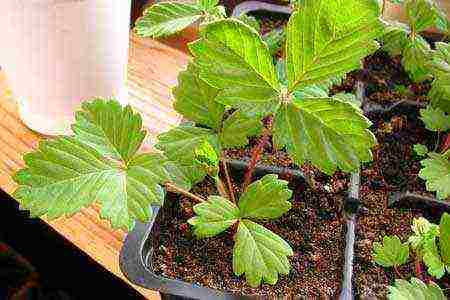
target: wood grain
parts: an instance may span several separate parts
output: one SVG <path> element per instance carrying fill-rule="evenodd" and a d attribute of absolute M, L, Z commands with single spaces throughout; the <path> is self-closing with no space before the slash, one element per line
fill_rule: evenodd
<path fill-rule="evenodd" d="M 130 41 L 130 54 L 128 74 L 128 82 L 130 93 L 130 104 L 143 114 L 144 123 L 148 130 L 149 138 L 146 142 L 146 147 L 151 147 L 157 134 L 164 131 L 177 124 L 180 120 L 180 116 L 172 109 L 171 100 L 171 87 L 175 85 L 178 72 L 184 68 L 188 60 L 187 55 L 173 48 L 150 39 L 142 39 L 132 35 Z M 111 229 L 108 222 L 99 218 L 99 207 L 94 205 L 84 209 L 70 218 L 63 218 L 53 221 L 45 221 L 66 238 L 118 277 L 126 280 L 119 269 L 119 253 L 125 237 L 125 232 Z M 18 114 L 17 105 L 12 93 L 8 87 L 5 74 L 0 71 L 0 188 L 11 194 L 17 187 L 11 177 L 13 173 L 24 166 L 22 155 L 36 148 L 42 136 L 26 128 L 20 120 Z M 159 293 L 132 285 L 148 299 L 159 299 Z"/>

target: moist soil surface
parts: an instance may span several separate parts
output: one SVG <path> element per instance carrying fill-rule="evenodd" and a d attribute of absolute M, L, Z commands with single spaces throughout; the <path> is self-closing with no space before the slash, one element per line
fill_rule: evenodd
<path fill-rule="evenodd" d="M 383 113 L 374 112 L 366 115 L 373 122 L 372 131 L 376 136 L 379 144 L 374 151 L 374 162 L 363 167 L 360 195 L 363 207 L 357 221 L 357 239 L 355 248 L 354 271 L 357 296 L 362 299 L 385 299 L 387 295 L 387 286 L 393 284 L 395 279 L 401 277 L 408 279 L 413 276 L 421 278 L 426 281 L 433 280 L 446 290 L 445 293 L 450 296 L 448 275 L 438 281 L 427 275 L 426 267 L 421 263 L 421 272 L 416 272 L 413 254 L 408 263 L 398 269 L 400 274 L 396 274 L 392 268 L 384 268 L 373 263 L 372 258 L 373 242 L 382 240 L 384 235 L 397 235 L 404 242 L 412 232 L 411 227 L 413 219 L 418 217 L 423 216 L 436 223 L 440 216 L 432 215 L 427 209 L 419 210 L 404 208 L 388 208 L 388 200 L 391 193 L 408 191 L 431 196 L 426 190 L 424 181 L 417 176 L 421 167 L 420 162 L 421 158 L 414 153 L 413 146 L 418 143 L 425 144 L 430 150 L 435 147 L 436 136 L 431 132 L 425 129 L 423 123 L 419 118 L 419 108 L 412 106 L 399 106 L 391 111 Z M 410 80 L 400 64 L 401 57 L 390 58 L 385 52 L 379 52 L 365 59 L 364 69 L 349 75 L 343 85 L 335 88 L 335 93 L 342 90 L 353 91 L 357 80 L 362 81 L 366 87 L 366 100 L 383 105 L 388 105 L 401 100 L 406 100 L 419 103 L 427 100 L 426 95 L 430 87 L 429 83 L 415 84 Z"/>
<path fill-rule="evenodd" d="M 289 186 L 294 192 L 291 210 L 276 221 L 258 222 L 282 237 L 291 245 L 294 255 L 290 258 L 291 270 L 288 275 L 281 276 L 275 285 L 262 284 L 259 288 L 252 288 L 246 284 L 244 276 L 238 277 L 234 275 L 232 267 L 233 236 L 236 229 L 231 228 L 216 237 L 204 239 L 195 239 L 187 220 L 193 216 L 193 203 L 188 197 L 171 195 L 158 215 L 156 224 L 159 224 L 153 230 L 154 244 L 157 248 L 153 255 L 153 265 L 155 273 L 165 277 L 182 280 L 202 286 L 247 295 L 255 294 L 269 296 L 297 296 L 309 298 L 325 298 L 336 297 L 340 293 L 344 260 L 346 226 L 342 211 L 344 198 L 348 187 L 348 176 L 337 172 L 333 177 L 318 176 L 317 180 L 319 188 L 315 190 L 297 182 L 290 182 Z M 193 192 L 204 197 L 216 193 L 214 186 L 209 182 L 205 181 L 194 187 Z M 234 174 L 235 182 L 240 183 L 241 174 Z M 239 193 L 239 187 L 235 185 L 235 191 Z"/>

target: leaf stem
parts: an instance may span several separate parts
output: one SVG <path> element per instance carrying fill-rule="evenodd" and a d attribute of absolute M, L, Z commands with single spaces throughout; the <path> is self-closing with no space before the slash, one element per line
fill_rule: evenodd
<path fill-rule="evenodd" d="M 440 152 L 444 153 L 448 150 L 450 150 L 450 133 L 448 133 L 444 139 L 442 147 L 442 151 Z"/>
<path fill-rule="evenodd" d="M 178 187 L 175 185 L 169 182 L 165 183 L 165 186 L 169 191 L 184 195 L 194 200 L 198 203 L 204 202 L 207 200 L 203 199 L 203 198 L 191 193 L 190 192 Z"/>
<path fill-rule="evenodd" d="M 234 192 L 232 180 L 229 174 L 229 171 L 227 162 L 225 160 L 221 160 L 222 165 L 224 170 L 225 177 L 227 182 L 230 199 L 234 204 L 236 204 L 236 200 Z"/>
<path fill-rule="evenodd" d="M 394 270 L 396 274 L 399 278 L 403 279 L 405 277 L 399 272 L 401 271 L 399 271 L 397 266 L 394 266 Z"/>
<path fill-rule="evenodd" d="M 242 188 L 243 193 L 247 188 L 250 183 L 251 183 L 254 171 L 258 162 L 260 161 L 261 157 L 264 147 L 268 142 L 270 137 L 272 125 L 273 122 L 272 117 L 270 117 L 267 128 L 265 128 L 261 137 L 259 141 L 254 147 L 252 150 L 251 154 L 251 158 L 248 167 L 244 176 L 244 180 Z"/>
<path fill-rule="evenodd" d="M 228 199 L 229 199 L 229 196 L 221 179 L 217 176 L 215 177 L 214 178 L 216 183 L 217 189 L 221 197 Z"/>
<path fill-rule="evenodd" d="M 440 145 L 440 142 L 441 132 L 439 129 L 437 132 L 437 136 L 436 143 L 434 149 L 435 153 L 437 151 Z"/>
<path fill-rule="evenodd" d="M 422 274 L 421 262 L 418 256 L 416 254 L 415 261 L 415 274 L 416 278 L 417 278 L 423 281 Z"/>

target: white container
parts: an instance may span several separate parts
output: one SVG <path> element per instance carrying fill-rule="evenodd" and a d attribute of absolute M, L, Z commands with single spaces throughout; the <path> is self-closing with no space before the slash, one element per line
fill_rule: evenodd
<path fill-rule="evenodd" d="M 19 102 L 19 110 L 21 118 L 28 127 L 43 134 L 56 135 L 70 133 L 70 125 L 74 119 L 74 113 L 80 106 L 83 101 L 96 97 L 116 97 L 123 103 L 127 103 L 126 76 L 128 57 L 131 0 L 0 0 L 0 34 L 2 41 L 0 48 L 0 65 L 5 69 L 8 80 L 15 96 Z"/>

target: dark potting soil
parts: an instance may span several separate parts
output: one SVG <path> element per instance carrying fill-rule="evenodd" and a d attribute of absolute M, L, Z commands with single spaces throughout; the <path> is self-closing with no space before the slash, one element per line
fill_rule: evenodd
<path fill-rule="evenodd" d="M 157 217 L 158 229 L 154 229 L 153 235 L 157 234 L 155 244 L 158 248 L 153 255 L 154 271 L 162 276 L 181 280 L 216 289 L 249 295 L 256 294 L 271 296 L 280 296 L 280 295 L 327 298 L 337 296 L 340 291 L 344 259 L 345 237 L 345 220 L 342 213 L 343 201 L 348 183 L 348 177 L 338 172 L 335 176 L 325 179 L 320 190 L 316 191 L 291 181 L 290 186 L 294 191 L 291 210 L 276 221 L 259 222 L 288 241 L 295 253 L 290 259 L 292 268 L 289 275 L 281 276 L 275 286 L 264 284 L 257 288 L 251 288 L 246 284 L 244 276 L 236 277 L 232 270 L 233 228 L 215 237 L 206 239 L 197 239 L 192 236 L 192 232 L 187 220 L 193 216 L 193 204 L 190 199 L 173 195 L 167 201 Z M 216 193 L 212 184 L 208 182 L 203 182 L 194 188 L 193 192 L 205 197 Z"/>
<path fill-rule="evenodd" d="M 372 260 L 373 242 L 382 240 L 384 235 L 398 235 L 404 242 L 412 232 L 411 227 L 414 218 L 424 216 L 437 223 L 436 216 L 427 215 L 428 211 L 396 208 L 388 208 L 388 199 L 391 192 L 404 191 L 409 191 L 432 196 L 425 188 L 425 182 L 418 177 L 421 158 L 416 155 L 413 150 L 414 144 L 420 143 L 426 145 L 430 150 L 435 147 L 436 136 L 425 128 L 419 117 L 419 108 L 401 109 L 385 114 L 373 114 L 367 115 L 373 123 L 372 130 L 376 136 L 379 144 L 374 150 L 374 162 L 363 167 L 360 195 L 364 209 L 357 219 L 357 239 L 355 249 L 354 269 L 357 294 L 362 299 L 385 299 L 387 295 L 387 287 L 394 283 L 394 279 L 402 277 L 408 279 L 412 276 L 435 281 L 444 289 L 449 288 L 449 275 L 438 281 L 427 275 L 426 267 L 421 263 L 421 273 L 416 273 L 413 254 L 408 263 L 398 269 L 399 275 L 391 268 L 384 268 L 375 264 Z M 430 87 L 429 83 L 416 84 L 411 81 L 401 65 L 401 57 L 390 58 L 386 53 L 380 51 L 366 59 L 364 63 L 364 69 L 349 74 L 341 86 L 335 87 L 334 92 L 345 91 L 350 92 L 354 90 L 356 81 L 362 81 L 366 87 L 366 95 L 367 99 L 379 104 L 391 103 L 403 100 L 422 102 L 427 102 L 426 96 Z M 450 295 L 448 289 L 445 294 Z"/>

